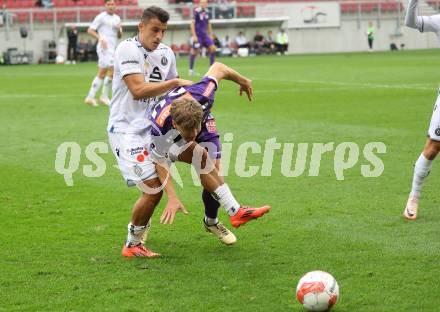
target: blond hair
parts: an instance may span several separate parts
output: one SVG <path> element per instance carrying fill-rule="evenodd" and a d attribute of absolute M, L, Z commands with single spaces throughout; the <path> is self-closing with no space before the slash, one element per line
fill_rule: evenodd
<path fill-rule="evenodd" d="M 203 110 L 201 104 L 191 97 L 182 97 L 173 101 L 171 104 L 170 114 L 175 124 L 184 129 L 189 131 L 194 129 L 198 129 L 202 123 L 203 117 Z"/>

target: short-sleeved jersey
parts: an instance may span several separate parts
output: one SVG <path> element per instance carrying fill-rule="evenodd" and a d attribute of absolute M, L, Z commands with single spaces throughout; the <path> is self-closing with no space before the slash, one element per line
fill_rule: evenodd
<path fill-rule="evenodd" d="M 405 20 L 405 25 L 409 27 L 417 29 L 421 32 L 435 32 L 440 45 L 440 14 L 429 16 L 417 16 L 417 12 L 418 0 L 409 0 L 406 13 Z"/>
<path fill-rule="evenodd" d="M 199 36 L 203 35 L 208 33 L 208 27 L 210 16 L 209 18 L 209 13 L 205 10 L 204 10 L 199 7 L 195 9 L 193 14 L 194 18 L 195 33 Z"/>
<path fill-rule="evenodd" d="M 440 40 L 440 15 L 433 15 L 431 16 L 419 16 L 421 24 L 420 31 L 423 32 L 435 32 L 439 38 Z"/>
<path fill-rule="evenodd" d="M 99 35 L 106 40 L 109 49 L 114 51 L 117 45 L 118 37 L 119 25 L 121 24 L 121 20 L 119 16 L 115 14 L 110 15 L 106 12 L 102 12 L 95 17 L 90 27 L 92 29 L 98 32 Z M 97 49 L 101 49 L 100 43 L 98 44 Z"/>
<path fill-rule="evenodd" d="M 174 52 L 166 45 L 160 44 L 156 50 L 152 51 L 147 51 L 138 40 L 136 36 L 121 42 L 118 46 L 115 53 L 115 58 L 113 84 L 113 94 L 110 106 L 110 113 L 108 127 L 108 132 L 127 133 L 140 133 L 148 129 L 150 123 L 147 117 L 149 112 L 157 98 L 147 98 L 138 100 L 134 99 L 123 79 L 124 76 L 132 74 L 141 74 L 144 78 L 146 82 L 154 83 L 172 79 L 178 76 Z"/>
<path fill-rule="evenodd" d="M 215 93 L 218 87 L 218 82 L 214 77 L 206 76 L 199 82 L 190 86 L 182 87 L 177 88 L 171 91 L 160 99 L 155 106 L 150 115 L 150 120 L 152 124 L 150 129 L 152 141 L 149 151 L 157 157 L 167 157 L 170 151 L 186 144 L 185 140 L 181 137 L 179 132 L 173 127 L 170 113 L 171 103 L 175 100 L 182 97 L 191 97 L 201 104 L 204 112 L 204 116 L 202 126 L 210 127 L 209 121 L 213 119 L 211 113 L 211 109 L 214 103 L 214 99 Z M 200 133 L 196 140 L 198 143 L 202 139 L 208 139 L 209 133 Z M 212 131 L 212 135 L 218 136 L 216 131 Z"/>

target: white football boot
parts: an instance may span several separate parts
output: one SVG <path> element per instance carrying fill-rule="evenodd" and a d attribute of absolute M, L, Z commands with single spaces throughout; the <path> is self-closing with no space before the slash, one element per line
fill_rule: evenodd
<path fill-rule="evenodd" d="M 110 104 L 110 99 L 107 97 L 100 97 L 100 103 L 104 105 L 109 106 Z"/>
<path fill-rule="evenodd" d="M 84 104 L 85 103 L 93 107 L 97 107 L 98 105 L 95 99 L 93 98 L 88 97 L 84 100 Z"/>
<path fill-rule="evenodd" d="M 415 220 L 417 216 L 418 204 L 419 201 L 418 198 L 409 196 L 405 209 L 403 213 L 404 217 L 408 220 Z"/>
<path fill-rule="evenodd" d="M 208 225 L 203 221 L 204 226 L 206 231 L 215 235 L 216 235 L 221 242 L 227 245 L 231 245 L 235 243 L 237 240 L 236 236 L 220 222 L 214 225 Z"/>

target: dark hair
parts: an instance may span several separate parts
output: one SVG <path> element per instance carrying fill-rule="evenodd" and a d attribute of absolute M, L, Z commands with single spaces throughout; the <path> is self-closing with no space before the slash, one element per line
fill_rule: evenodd
<path fill-rule="evenodd" d="M 163 9 L 159 7 L 155 6 L 151 6 L 144 10 L 142 16 L 141 21 L 144 22 L 149 22 L 151 19 L 156 18 L 161 22 L 163 23 L 167 23 L 169 19 L 169 13 Z"/>

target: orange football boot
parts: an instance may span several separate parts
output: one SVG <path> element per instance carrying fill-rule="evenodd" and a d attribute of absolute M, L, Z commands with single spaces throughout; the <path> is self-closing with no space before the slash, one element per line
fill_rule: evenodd
<path fill-rule="evenodd" d="M 240 207 L 238 211 L 235 215 L 231 216 L 230 217 L 230 221 L 233 227 L 237 228 L 242 225 L 254 219 L 256 219 L 262 216 L 267 213 L 268 213 L 271 208 L 270 206 L 264 206 L 259 208 L 245 207 Z"/>
<path fill-rule="evenodd" d="M 127 247 L 125 243 L 124 246 L 122 250 L 122 256 L 127 257 L 147 257 L 149 258 L 156 257 L 160 256 L 160 254 L 152 251 L 144 246 L 143 244 L 139 244 L 134 246 Z"/>

